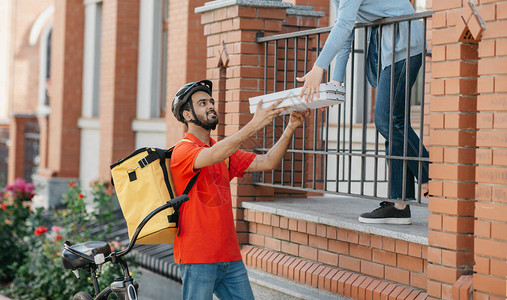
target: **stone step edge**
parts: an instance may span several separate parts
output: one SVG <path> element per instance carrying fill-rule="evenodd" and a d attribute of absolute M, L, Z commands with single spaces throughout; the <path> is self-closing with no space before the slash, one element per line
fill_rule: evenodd
<path fill-rule="evenodd" d="M 247 267 L 260 270 L 267 273 L 316 288 L 353 299 L 397 299 L 409 299 L 416 300 L 427 299 L 427 294 L 419 290 L 372 277 L 348 271 L 303 259 L 275 251 L 261 248 L 250 245 L 243 245 L 241 251 L 243 261 Z"/>
<path fill-rule="evenodd" d="M 292 299 L 296 298 L 302 300 L 313 300 L 317 299 L 322 300 L 344 300 L 351 299 L 336 294 L 295 282 L 260 270 L 247 267 L 248 275 L 255 296 L 256 285 L 269 290 L 275 291 L 272 297 L 268 296 L 261 299 Z M 281 294 L 285 296 L 280 296 Z"/>

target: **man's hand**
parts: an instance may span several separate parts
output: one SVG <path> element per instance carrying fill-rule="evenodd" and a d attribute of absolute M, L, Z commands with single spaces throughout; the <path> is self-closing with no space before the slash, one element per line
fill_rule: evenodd
<path fill-rule="evenodd" d="M 263 101 L 261 99 L 257 105 L 256 111 L 252 119 L 248 124 L 248 125 L 252 126 L 253 130 L 255 131 L 259 130 L 272 123 L 273 119 L 279 115 L 280 113 L 289 108 L 289 107 L 276 108 L 282 101 L 282 99 L 262 110 L 262 105 Z"/>
<path fill-rule="evenodd" d="M 307 103 L 312 102 L 315 94 L 319 95 L 319 87 L 322 82 L 322 78 L 324 73 L 324 69 L 319 66 L 314 65 L 311 71 L 302 77 L 301 78 L 297 77 L 297 81 L 305 83 L 301 91 L 300 96 Z"/>
<path fill-rule="evenodd" d="M 308 109 L 305 111 L 295 111 L 291 113 L 288 125 L 288 128 L 292 128 L 294 129 L 300 126 L 304 123 L 305 118 L 309 115 L 310 111 Z"/>
<path fill-rule="evenodd" d="M 246 172 L 263 171 L 268 171 L 273 169 L 280 164 L 283 156 L 286 152 L 288 146 L 290 142 L 296 128 L 302 125 L 306 117 L 307 117 L 311 111 L 308 110 L 304 111 L 296 111 L 291 113 L 289 121 L 287 127 L 278 141 L 266 154 L 262 155 L 257 155 L 253 161 L 250 165 L 246 170 Z"/>

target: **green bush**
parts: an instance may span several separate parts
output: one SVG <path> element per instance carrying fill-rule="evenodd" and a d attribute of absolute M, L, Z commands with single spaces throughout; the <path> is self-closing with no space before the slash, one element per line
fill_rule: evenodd
<path fill-rule="evenodd" d="M 26 222 L 30 214 L 29 204 L 33 196 L 34 185 L 30 183 L 27 184 L 23 179 L 16 179 L 14 183 L 5 187 L 5 192 L 1 194 L 0 201 L 0 282 L 8 282 L 12 280 L 16 271 L 14 263 L 24 260 L 27 247 L 24 238 L 28 232 Z"/>
<path fill-rule="evenodd" d="M 68 193 L 64 195 L 64 208 L 54 212 L 50 216 L 39 209 L 29 217 L 28 223 L 30 230 L 30 234 L 25 236 L 24 240 L 27 246 L 26 258 L 19 264 L 14 265 L 18 270 L 8 292 L 9 296 L 18 299 L 71 299 L 74 294 L 80 291 L 86 291 L 93 295 L 93 286 L 88 273 L 81 272 L 81 278 L 77 279 L 70 270 L 64 269 L 61 260 L 61 254 L 63 247 L 63 241 L 68 240 L 73 244 L 96 240 L 105 240 L 107 234 L 111 232 L 111 223 L 113 216 L 111 203 L 116 202 L 113 194 L 107 184 L 96 182 L 92 184 L 91 195 L 93 199 L 94 209 L 89 212 L 84 201 L 85 197 L 78 183 L 70 182 Z M 114 265 L 109 263 L 104 265 L 99 280 L 102 289 L 116 278 L 122 276 L 121 270 Z M 112 247 L 118 246 L 116 241 Z M 93 223 L 93 227 L 88 226 Z"/>

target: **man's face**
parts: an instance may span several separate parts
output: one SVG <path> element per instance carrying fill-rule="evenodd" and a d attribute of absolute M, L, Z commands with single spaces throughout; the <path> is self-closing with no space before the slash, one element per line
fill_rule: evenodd
<path fill-rule="evenodd" d="M 218 115 L 214 108 L 215 102 L 213 98 L 210 95 L 203 91 L 198 91 L 191 96 L 192 102 L 196 115 L 200 122 L 208 126 L 212 127 L 218 125 Z"/>

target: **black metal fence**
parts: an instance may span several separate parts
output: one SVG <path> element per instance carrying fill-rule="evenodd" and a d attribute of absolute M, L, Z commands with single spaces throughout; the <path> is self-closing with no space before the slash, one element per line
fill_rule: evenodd
<path fill-rule="evenodd" d="M 0 128 L 0 188 L 2 188 L 6 186 L 8 178 L 8 168 L 9 150 L 8 146 L 9 136 L 9 129 L 7 128 Z"/>
<path fill-rule="evenodd" d="M 419 127 L 419 155 L 416 157 L 407 155 L 407 138 L 403 143 L 403 155 L 389 155 L 392 151 L 392 124 L 389 125 L 388 151 L 385 152 L 385 140 L 375 128 L 372 122 L 371 104 L 375 97 L 375 91 L 368 86 L 366 78 L 366 60 L 367 28 L 377 27 L 380 41 L 385 26 L 394 26 L 393 49 L 396 41 L 396 32 L 402 22 L 408 24 L 408 33 L 413 20 L 419 20 L 423 26 L 424 36 L 424 45 L 419 79 L 419 87 L 424 87 L 427 18 L 431 17 L 432 12 L 423 12 L 394 18 L 387 18 L 369 23 L 358 23 L 355 27 L 348 73 L 345 80 L 347 95 L 346 103 L 324 110 L 313 110 L 303 126 L 297 129 L 286 156 L 277 170 L 256 174 L 253 181 L 256 185 L 327 194 L 355 196 L 379 201 L 389 198 L 392 177 L 403 176 L 403 196 L 399 199 L 392 199 L 393 202 L 405 201 L 405 192 L 408 187 L 405 179 L 408 171 L 407 163 L 415 161 L 421 171 L 421 165 L 429 163 L 429 159 L 422 156 L 424 119 L 424 88 L 419 88 L 414 101 L 407 96 L 405 100 L 405 138 L 407 135 L 407 121 L 418 119 L 413 125 Z M 325 39 L 332 27 L 327 27 L 265 37 L 259 36 L 257 41 L 264 44 L 264 94 L 297 87 L 296 77 L 306 74 L 318 55 Z M 258 137 L 256 152 L 265 153 L 278 140 L 288 121 L 288 116 L 277 117 L 272 125 L 265 127 L 263 135 Z M 391 174 L 391 164 L 395 159 L 403 163 L 403 174 Z M 421 201 L 421 173 L 419 170 L 415 205 L 427 205 Z M 381 61 L 381 43 L 378 43 L 378 61 Z M 407 48 L 407 57 L 410 57 L 410 33 Z M 325 76 L 329 81 L 331 70 L 327 69 Z M 418 118 L 410 118 L 414 111 L 419 114 Z M 412 102 L 420 105 L 416 110 L 411 106 Z M 391 117 L 393 96 L 391 92 Z M 381 73 L 379 63 L 377 74 Z M 393 77 L 391 77 L 391 88 L 393 85 Z M 393 54 L 393 66 L 396 59 Z M 409 89 L 408 82 L 405 88 Z"/>
<path fill-rule="evenodd" d="M 24 169 L 23 176 L 26 182 L 32 182 L 32 176 L 36 174 L 39 164 L 39 138 L 40 140 L 39 127 L 38 122 L 35 120 L 34 122 L 30 122 L 26 124 L 25 131 L 25 152 L 24 163 Z"/>

